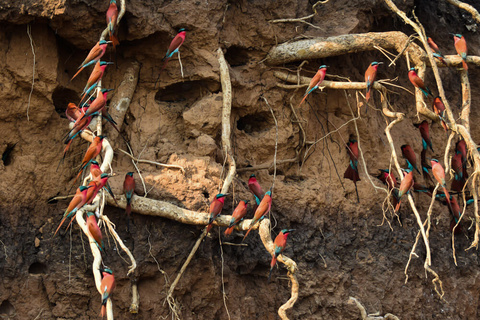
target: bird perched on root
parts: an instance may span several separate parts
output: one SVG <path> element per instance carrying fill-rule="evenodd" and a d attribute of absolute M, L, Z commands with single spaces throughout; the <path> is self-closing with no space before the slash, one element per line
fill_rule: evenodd
<path fill-rule="evenodd" d="M 265 193 L 265 194 L 262 200 L 258 206 L 256 210 L 253 218 L 250 224 L 249 228 L 242 241 L 246 240 L 245 239 L 256 223 L 257 221 L 261 221 L 269 212 L 271 210 L 272 202 L 272 196 L 271 190 L 270 190 Z"/>
<path fill-rule="evenodd" d="M 106 306 L 108 298 L 111 298 L 113 292 L 115 288 L 115 279 L 112 270 L 106 268 L 102 270 L 101 269 L 103 278 L 102 279 L 100 289 L 101 287 L 102 297 L 102 303 L 101 312 L 100 314 L 102 318 L 102 320 L 105 315 L 106 311 Z"/>
<path fill-rule="evenodd" d="M 469 70 L 468 69 L 468 66 L 466 62 L 467 56 L 467 46 L 465 38 L 460 34 L 452 34 L 454 37 L 454 45 L 458 55 L 462 58 L 462 66 L 465 71 Z"/>
<path fill-rule="evenodd" d="M 371 93 L 371 89 L 376 78 L 377 70 L 379 65 L 384 63 L 382 62 L 375 62 L 375 61 L 370 64 L 365 73 L 365 81 L 367 85 L 367 90 L 365 95 L 367 103 L 369 101 Z"/>
<path fill-rule="evenodd" d="M 269 276 L 267 281 L 270 281 L 270 279 L 273 269 L 276 264 L 278 256 L 283 252 L 286 246 L 287 239 L 289 234 L 296 229 L 283 229 L 277 236 L 274 241 L 274 253 L 272 256 L 272 260 L 271 260 Z"/>
<path fill-rule="evenodd" d="M 417 75 L 416 70 L 413 66 L 409 71 L 408 74 L 409 79 L 412 84 L 417 88 L 421 90 L 426 97 L 430 96 L 434 96 L 433 95 L 429 88 L 425 86 L 425 85 L 422 79 Z"/>
<path fill-rule="evenodd" d="M 225 235 L 227 236 L 231 234 L 235 226 L 242 221 L 247 212 L 247 207 L 249 200 L 244 200 L 239 202 L 239 203 L 232 214 L 232 217 L 229 226 L 225 231 Z"/>
<path fill-rule="evenodd" d="M 216 195 L 213 201 L 211 202 L 210 207 L 210 216 L 209 221 L 207 227 L 207 234 L 209 233 L 213 225 L 213 222 L 215 219 L 221 212 L 223 208 L 225 197 L 229 194 L 221 194 L 221 193 Z"/>
<path fill-rule="evenodd" d="M 350 159 L 349 164 L 344 174 L 344 178 L 352 180 L 354 182 L 357 199 L 358 204 L 359 202 L 359 196 L 357 187 L 356 182 L 360 180 L 358 170 L 358 160 L 359 154 L 358 143 L 354 136 L 350 134 L 349 140 L 346 147 Z"/>
<path fill-rule="evenodd" d="M 173 55 L 178 52 L 182 44 L 184 43 L 186 35 L 186 31 L 184 28 L 180 28 L 182 29 L 179 29 L 177 34 L 174 38 L 170 44 L 170 45 L 165 56 L 162 60 L 164 63 L 155 82 L 155 88 L 162 72 L 165 68 L 168 62 Z"/>
<path fill-rule="evenodd" d="M 317 89 L 323 81 L 325 77 L 328 66 L 324 65 L 321 65 L 318 70 L 317 72 L 311 80 L 302 100 L 299 105 L 299 107 L 300 107 L 310 93 Z"/>

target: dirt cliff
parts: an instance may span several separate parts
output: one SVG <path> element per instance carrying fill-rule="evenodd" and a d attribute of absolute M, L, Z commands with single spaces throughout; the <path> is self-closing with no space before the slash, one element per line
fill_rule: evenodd
<path fill-rule="evenodd" d="M 275 123 L 262 96 L 267 98 L 278 120 L 278 160 L 294 158 L 301 134 L 290 107 L 299 103 L 303 93 L 277 87 L 273 71 L 287 68 L 295 72 L 299 64 L 271 67 L 261 61 L 275 44 L 302 38 L 391 30 L 413 32 L 379 0 L 336 0 L 317 6 L 317 14 L 305 23 L 268 23 L 273 19 L 310 16 L 314 2 L 285 0 L 195 1 L 129 1 L 119 29 L 120 44 L 115 55 L 110 49 L 104 57 L 117 65 L 108 67 L 103 80 L 104 87 L 117 88 L 133 61 L 140 64 L 139 80 L 121 130 L 139 158 L 184 166 L 186 172 L 139 163 L 149 196 L 190 209 L 206 211 L 221 182 L 223 158 L 220 141 L 222 96 L 215 50 L 222 48 L 229 64 L 233 91 L 232 114 L 232 142 L 238 169 L 272 162 L 275 150 Z M 15 2 L 0 0 L 0 152 L 5 156 L 0 166 L 0 318 L 14 319 L 96 319 L 102 302 L 95 288 L 91 268 L 92 257 L 78 229 L 52 237 L 68 201 L 46 204 L 49 198 L 68 193 L 88 143 L 75 140 L 64 164 L 56 171 L 64 147 L 62 140 L 69 124 L 64 114 L 68 102 L 77 102 L 90 72 L 85 70 L 74 81 L 69 81 L 105 27 L 106 0 L 51 0 Z M 360 319 L 358 308 L 347 303 L 350 296 L 360 299 L 369 312 L 392 313 L 403 319 L 471 319 L 480 317 L 478 251 L 465 251 L 474 236 L 468 218 L 455 241 L 458 266 L 453 261 L 447 208 L 435 203 L 431 240 L 433 267 L 443 282 L 445 297 L 441 300 L 423 269 L 424 247 L 420 245 L 409 269 L 409 281 L 405 284 L 404 269 L 418 229 L 411 210 L 404 205 L 400 215 L 402 225 L 394 218 L 390 227 L 383 219 L 382 204 L 385 194 L 375 191 L 361 166 L 358 188 L 361 203 L 357 203 L 353 183 L 342 178 L 349 161 L 344 142 L 354 130 L 351 112 L 343 91 L 326 90 L 312 95 L 306 104 L 296 110 L 308 141 L 316 141 L 335 129 L 339 131 L 319 141 L 304 160 L 277 165 L 273 206 L 275 234 L 285 227 L 295 229 L 285 253 L 297 262 L 301 295 L 289 315 L 293 319 Z M 277 319 L 277 309 L 291 296 L 284 266 L 275 269 L 271 283 L 267 283 L 270 257 L 255 232 L 240 246 L 220 244 L 216 227 L 188 267 L 174 294 L 184 319 Z M 170 317 L 165 293 L 203 228 L 161 219 L 134 214 L 127 233 L 123 210 L 108 206 L 106 211 L 138 262 L 139 314 L 134 316 L 127 311 L 131 301 L 130 280 L 126 275 L 127 264 L 110 239 L 105 263 L 115 271 L 117 286 L 113 300 L 116 319 L 153 319 Z M 462 33 L 468 40 L 469 54 L 480 54 L 477 26 L 469 14 L 445 2 L 419 1 L 397 1 L 404 11 L 415 9 L 427 32 L 447 54 L 455 54 L 449 32 Z M 357 122 L 368 172 L 389 166 L 390 152 L 384 132 L 386 124 L 381 112 L 372 108 Z M 304 74 L 311 77 L 321 63 L 329 65 L 328 73 L 363 82 L 364 71 L 371 61 L 388 61 L 378 50 L 326 58 L 303 65 Z M 420 135 L 412 124 L 418 122 L 413 96 L 395 87 L 391 99 L 393 109 L 406 113 L 406 119 L 392 130 L 398 153 L 402 144 L 408 143 L 420 154 Z M 176 58 L 170 60 L 155 89 L 155 83 L 168 45 L 180 27 L 188 29 L 181 51 L 183 78 Z M 232 197 L 227 198 L 223 213 L 230 213 L 240 199 L 251 199 L 246 182 L 252 171 L 241 171 L 234 181 Z M 441 70 L 447 94 L 458 116 L 461 103 L 461 90 L 456 69 Z M 129 158 L 117 152 L 112 167 L 118 175 L 110 180 L 115 194 L 121 194 L 124 173 L 135 170 Z M 480 117 L 475 98 L 480 95 L 479 71 L 473 65 L 469 71 L 472 90 L 472 137 L 479 141 L 480 131 L 474 124 Z M 381 66 L 377 77 L 392 79 L 398 76 L 398 84 L 410 89 L 404 60 L 392 67 Z M 439 123 L 431 126 L 435 156 L 443 159 L 446 137 Z M 254 171 L 265 190 L 272 184 L 274 169 Z M 422 195 L 416 197 L 424 217 L 430 200 Z M 142 197 L 146 193 L 137 174 L 136 194 Z M 236 232 L 227 242 L 240 243 L 242 235 Z M 119 136 L 112 144 L 123 149 L 127 148 Z M 430 70 L 424 80 L 434 82 Z M 354 103 L 353 90 L 348 101 Z"/>

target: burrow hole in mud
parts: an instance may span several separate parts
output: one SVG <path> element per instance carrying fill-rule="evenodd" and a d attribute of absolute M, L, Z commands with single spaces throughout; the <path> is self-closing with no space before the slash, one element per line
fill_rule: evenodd
<path fill-rule="evenodd" d="M 61 86 L 58 86 L 54 91 L 52 95 L 52 99 L 55 107 L 55 110 L 61 117 L 66 118 L 65 113 L 68 103 L 73 102 L 71 103 L 76 103 L 80 100 L 78 94 L 74 91 Z"/>
<path fill-rule="evenodd" d="M 210 195 L 208 191 L 203 191 L 203 197 L 204 195 L 205 199 L 209 199 L 210 197 Z"/>
<path fill-rule="evenodd" d="M 236 46 L 232 46 L 227 49 L 225 56 L 225 58 L 232 68 L 233 67 L 242 66 L 246 64 L 249 60 L 248 49 L 242 47 Z"/>
<path fill-rule="evenodd" d="M 15 144 L 11 143 L 8 143 L 5 149 L 2 154 L 2 159 L 4 166 L 7 166 L 11 164 L 12 158 L 12 153 L 16 145 L 16 142 Z"/>
<path fill-rule="evenodd" d="M 47 266 L 44 264 L 39 262 L 35 262 L 30 265 L 29 270 L 28 269 L 29 274 L 46 274 L 47 272 Z"/>
<path fill-rule="evenodd" d="M 248 134 L 259 133 L 269 130 L 272 127 L 273 123 L 271 123 L 271 114 L 267 112 L 261 112 L 256 114 L 247 115 L 237 120 L 237 129 L 243 131 Z"/>
<path fill-rule="evenodd" d="M 181 102 L 185 101 L 192 102 L 197 100 L 202 97 L 212 93 L 218 93 L 220 90 L 220 83 L 216 81 L 210 80 L 197 80 L 195 81 L 188 81 L 176 83 L 159 90 L 156 94 L 155 100 L 159 101 L 168 102 Z"/>
<path fill-rule="evenodd" d="M 0 314 L 12 315 L 15 313 L 15 309 L 13 305 L 7 300 L 4 300 L 0 305 Z"/>

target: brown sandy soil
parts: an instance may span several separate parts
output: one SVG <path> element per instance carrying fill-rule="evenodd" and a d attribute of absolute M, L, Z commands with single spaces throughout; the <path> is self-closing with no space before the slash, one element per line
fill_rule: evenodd
<path fill-rule="evenodd" d="M 270 24 L 267 20 L 310 15 L 313 2 L 284 0 L 241 1 L 146 1 L 130 0 L 120 27 L 116 67 L 108 66 L 103 83 L 106 87 L 117 88 L 132 60 L 141 63 L 139 82 L 121 129 L 140 158 L 185 166 L 186 172 L 140 163 L 150 198 L 165 200 L 192 210 L 205 210 L 220 186 L 223 160 L 220 141 L 222 96 L 215 50 L 221 46 L 229 63 L 233 89 L 232 140 L 237 168 L 272 162 L 275 146 L 275 125 L 269 110 L 260 96 L 266 96 L 278 119 L 278 159 L 294 158 L 300 134 L 289 106 L 291 95 L 295 106 L 301 98 L 304 89 L 295 92 L 277 87 L 273 71 L 287 67 L 294 72 L 299 64 L 270 67 L 261 62 L 274 44 L 302 38 L 388 30 L 413 32 L 380 1 L 338 0 L 317 7 L 318 15 L 308 21 L 318 28 L 299 23 Z M 56 171 L 68 123 L 64 113 L 68 101 L 77 101 L 90 72 L 84 71 L 72 82 L 68 81 L 104 28 L 108 1 L 27 0 L 20 2 L 0 0 L 0 153 L 16 143 L 9 158 L 0 167 L 0 319 L 97 319 L 101 300 L 95 288 L 91 268 L 92 257 L 78 229 L 51 238 L 68 201 L 46 204 L 48 198 L 68 193 L 88 143 L 75 140 L 64 164 Z M 434 205 L 434 223 L 431 231 L 432 265 L 444 283 L 445 295 L 441 301 L 423 270 L 424 248 L 421 244 L 409 270 L 409 282 L 405 284 L 404 268 L 418 229 L 411 210 L 404 204 L 400 216 L 403 225 L 392 219 L 392 230 L 384 220 L 381 205 L 385 195 L 373 189 L 362 166 L 358 186 L 361 203 L 357 204 L 353 183 L 342 178 L 349 159 L 343 145 L 355 128 L 351 122 L 317 144 L 307 161 L 278 165 L 272 211 L 276 220 L 275 234 L 284 228 L 294 228 L 285 253 L 299 264 L 300 298 L 288 314 L 293 319 L 360 319 L 358 308 L 347 303 L 350 296 L 358 298 L 370 312 L 392 313 L 403 319 L 474 319 L 480 317 L 480 262 L 477 250 L 465 251 L 474 236 L 468 218 L 456 240 L 458 267 L 453 264 L 448 210 L 439 204 Z M 128 234 L 123 211 L 109 206 L 106 211 L 138 262 L 139 315 L 130 315 L 131 288 L 125 261 L 119 256 L 111 238 L 105 263 L 115 271 L 117 286 L 113 300 L 116 319 L 149 319 L 170 318 L 165 293 L 201 231 L 201 227 L 135 214 Z M 223 278 L 230 319 L 277 319 L 277 309 L 291 296 L 284 266 L 274 270 L 271 283 L 267 283 L 270 258 L 255 231 L 246 241 L 248 247 L 223 245 Z M 175 291 L 183 319 L 228 319 L 222 296 L 222 263 L 217 227 L 200 247 Z M 480 54 L 480 40 L 471 16 L 445 2 L 422 1 L 399 1 L 404 11 L 416 7 L 417 15 L 445 54 L 454 54 L 453 41 L 447 32 L 463 33 L 467 39 L 470 54 Z M 343 91 L 315 92 L 298 111 L 309 142 L 318 139 L 352 119 Z M 386 124 L 379 110 L 370 109 L 357 123 L 369 173 L 389 166 L 390 155 L 384 131 Z M 378 50 L 309 61 L 302 74 L 311 77 L 321 63 L 329 65 L 328 73 L 360 81 L 370 61 L 387 61 Z M 414 97 L 401 89 L 389 97 L 394 109 L 406 113 L 406 119 L 392 130 L 398 153 L 402 144 L 411 144 L 419 157 L 421 146 L 419 131 L 411 124 L 419 122 L 414 107 Z M 180 26 L 188 29 L 186 40 L 181 49 L 184 79 L 176 57 L 169 62 L 156 90 L 153 86 L 169 43 Z M 447 95 L 457 116 L 462 99 L 459 78 L 455 69 L 441 70 Z M 223 213 L 230 213 L 239 199 L 251 199 L 246 182 L 251 172 L 241 172 L 234 181 L 233 196 L 227 199 Z M 478 141 L 480 133 L 476 123 L 480 117 L 477 101 L 480 85 L 479 70 L 472 66 L 469 71 L 472 88 L 472 137 Z M 129 158 L 117 152 L 112 166 L 118 175 L 110 180 L 115 194 L 121 194 L 124 173 L 134 170 Z M 411 90 L 404 60 L 395 66 L 379 68 L 378 78 L 399 78 L 397 83 Z M 435 153 L 430 156 L 443 159 L 446 136 L 439 124 L 431 126 Z M 27 108 L 32 80 L 33 55 L 26 25 L 30 25 L 35 55 L 35 82 L 27 117 Z M 273 180 L 273 169 L 254 172 L 266 190 Z M 423 217 L 428 207 L 429 197 L 415 195 Z M 136 194 L 143 197 L 144 190 L 136 174 Z M 237 232 L 228 241 L 239 244 L 242 236 Z M 124 141 L 119 137 L 113 144 L 125 150 Z M 434 87 L 430 70 L 424 79 Z M 108 51 L 104 57 L 113 61 L 115 55 Z M 379 108 L 379 95 L 373 97 Z M 349 102 L 355 102 L 352 90 Z"/>

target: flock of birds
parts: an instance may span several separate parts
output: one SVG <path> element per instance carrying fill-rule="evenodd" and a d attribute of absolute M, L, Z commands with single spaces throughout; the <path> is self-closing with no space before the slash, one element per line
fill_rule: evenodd
<path fill-rule="evenodd" d="M 412 147 L 406 144 L 401 146 L 401 152 L 406 161 L 407 167 L 402 170 L 404 177 L 399 186 L 393 173 L 386 169 L 381 169 L 378 175 L 373 175 L 386 185 L 392 196 L 392 203 L 395 213 L 399 211 L 402 199 L 412 188 L 414 192 L 424 193 L 431 197 L 435 188 L 430 172 L 431 171 L 435 179 L 443 189 L 436 194 L 435 199 L 447 205 L 452 217 L 450 228 L 451 232 L 458 223 L 462 213 L 457 200 L 453 193 L 458 194 L 464 191 L 465 184 L 468 178 L 467 165 L 468 160 L 466 143 L 462 138 L 456 142 L 455 151 L 451 161 L 451 167 L 455 173 L 450 187 L 451 195 L 447 188 L 444 169 L 437 159 L 427 158 L 428 147 L 434 153 L 429 131 L 429 124 L 426 119 L 421 122 L 413 125 L 419 129 L 422 140 L 421 163 L 421 173 L 425 182 L 432 185 L 428 187 L 414 181 L 414 170 L 420 174 L 417 163 L 416 155 Z M 431 91 L 417 74 L 415 68 L 411 68 L 408 73 L 409 80 L 415 87 L 420 89 L 427 98 L 432 97 L 433 101 L 432 106 L 433 110 L 440 118 L 442 126 L 447 133 L 448 128 L 446 122 L 444 104 L 439 96 L 434 97 Z M 358 172 L 358 158 L 359 154 L 358 143 L 352 134 L 347 143 L 347 152 L 350 158 L 349 165 L 343 177 L 354 181 L 357 196 L 357 201 L 359 201 L 356 182 L 360 180 Z M 467 49 L 465 38 L 459 34 L 453 34 L 455 49 L 462 59 L 463 70 L 469 70 L 466 63 Z M 365 73 L 365 81 L 367 85 L 366 99 L 368 104 L 372 85 L 375 80 L 378 66 L 382 62 L 372 62 Z M 445 59 L 438 47 L 430 37 L 426 39 L 436 58 L 446 65 Z M 325 66 L 321 66 L 319 79 L 323 79 Z M 471 196 L 466 198 L 466 205 L 472 204 L 474 200 Z M 461 227 L 456 227 L 455 233 L 461 232 Z M 318 87 L 320 83 L 313 84 L 313 88 Z"/>
<path fill-rule="evenodd" d="M 115 122 L 106 110 L 107 96 L 111 89 L 100 89 L 99 85 L 107 66 L 114 63 L 101 60 L 109 44 L 113 44 L 113 50 L 119 43 L 116 36 L 117 31 L 118 8 L 115 0 L 111 0 L 106 16 L 108 29 L 109 41 L 102 39 L 92 48 L 72 80 L 86 67 L 94 65 L 93 70 L 84 88 L 79 104 L 69 103 L 66 112 L 67 119 L 73 123 L 73 127 L 66 135 L 62 163 L 73 140 L 88 127 L 94 116 L 100 114 L 119 132 Z M 74 184 L 84 171 L 89 167 L 91 179 L 87 185 L 78 187 L 55 233 L 56 234 L 67 218 L 71 217 L 70 226 L 78 211 L 85 205 L 91 204 L 98 193 L 104 188 L 115 199 L 114 195 L 108 183 L 110 175 L 103 172 L 95 158 L 100 154 L 104 137 L 100 135 L 94 137 L 84 156 Z M 433 187 L 426 187 L 413 181 L 413 169 L 420 173 L 412 146 L 404 145 L 400 148 L 407 163 L 407 168 L 403 169 L 404 178 L 399 186 L 395 177 L 388 169 L 382 169 L 376 177 L 386 185 L 393 196 L 393 204 L 396 212 L 400 208 L 402 197 L 412 189 L 432 195 Z M 444 190 L 435 197 L 446 203 L 453 217 L 452 226 L 459 220 L 461 212 L 457 200 L 447 191 L 444 169 L 436 159 L 430 159 L 431 167 L 427 162 L 426 152 L 428 148 L 433 149 L 429 133 L 429 123 L 425 120 L 415 126 L 419 129 L 422 139 L 421 168 L 424 179 L 433 183 L 429 170 Z M 248 186 L 255 199 L 253 218 L 243 239 L 247 237 L 253 227 L 269 214 L 272 204 L 272 189 L 264 193 L 254 173 L 248 179 Z M 463 190 L 467 177 L 467 151 L 464 139 L 456 143 L 456 153 L 452 159 L 452 167 L 455 172 L 455 176 L 450 189 L 458 193 Z M 358 171 L 358 144 L 352 134 L 347 144 L 347 149 L 350 160 L 343 177 L 354 181 L 358 201 L 358 193 L 355 182 L 360 181 Z M 102 302 L 101 317 L 105 315 L 105 306 L 115 287 L 114 273 L 108 268 L 103 268 L 101 285 L 102 291 Z M 97 223 L 95 213 L 87 212 L 86 224 L 91 235 L 101 252 L 105 250 L 101 231 Z M 283 229 L 274 240 L 275 249 L 271 261 L 269 279 L 278 257 L 286 247 L 287 238 L 294 229 Z M 185 40 L 186 30 L 181 28 L 172 41 L 163 60 L 164 64 L 155 83 L 155 87 L 168 61 L 179 49 Z M 226 237 L 232 234 L 233 228 L 246 217 L 249 200 L 241 200 L 233 212 L 230 223 L 225 232 Z M 135 188 L 134 172 L 128 172 L 125 176 L 123 188 L 127 203 L 126 207 L 127 227 L 131 210 L 131 204 Z M 210 219 L 205 229 L 208 235 L 216 218 L 222 211 L 227 194 L 216 194 L 210 206 Z M 326 75 L 327 66 L 322 64 L 312 79 L 300 104 L 304 102 L 308 95 L 320 86 Z M 375 80 L 378 66 L 383 62 L 372 62 L 364 74 L 367 85 L 366 100 L 370 99 L 372 85 Z M 454 34 L 456 52 L 462 57 L 463 67 L 467 71 L 466 59 L 467 49 L 464 36 Z M 417 75 L 413 67 L 408 74 L 411 83 L 422 91 L 426 97 L 432 96 L 431 92 Z M 434 97 L 433 108 L 442 121 L 442 126 L 447 130 L 444 114 L 445 108 L 440 97 Z M 444 63 L 444 58 L 433 41 L 428 37 L 428 42 L 434 52 L 434 56 Z"/>

